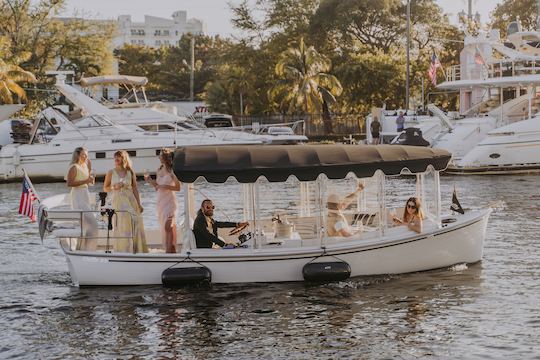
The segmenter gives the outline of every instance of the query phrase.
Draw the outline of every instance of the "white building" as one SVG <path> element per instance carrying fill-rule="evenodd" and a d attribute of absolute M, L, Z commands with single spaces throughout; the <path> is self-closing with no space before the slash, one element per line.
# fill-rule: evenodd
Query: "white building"
<path fill-rule="evenodd" d="M 171 46 L 178 45 L 179 41 L 183 34 L 190 33 L 195 35 L 204 34 L 206 31 L 206 25 L 202 20 L 196 19 L 187 19 L 187 11 L 177 11 L 172 14 L 172 19 L 169 19 L 146 15 L 145 16 L 144 22 L 133 22 L 130 15 L 122 15 L 118 17 L 117 29 L 118 33 L 113 41 L 115 47 L 119 47 L 124 44 L 141 45 L 157 48 L 161 46 Z"/>

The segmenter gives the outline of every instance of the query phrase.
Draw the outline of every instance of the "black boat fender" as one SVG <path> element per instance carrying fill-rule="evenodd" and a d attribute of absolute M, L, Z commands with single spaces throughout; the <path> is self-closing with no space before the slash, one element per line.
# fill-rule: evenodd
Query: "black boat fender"
<path fill-rule="evenodd" d="M 177 287 L 185 285 L 198 285 L 200 284 L 211 283 L 212 274 L 210 269 L 199 262 L 190 258 L 190 252 L 188 252 L 186 258 L 176 263 L 162 272 L 161 281 L 162 279 L 162 285 L 166 287 Z M 192 262 L 201 266 L 196 266 L 184 268 L 173 267 L 186 261 Z"/>
<path fill-rule="evenodd" d="M 326 249 L 323 247 L 323 253 L 313 259 L 304 266 L 302 270 L 302 274 L 305 281 L 312 282 L 322 282 L 341 281 L 350 278 L 351 274 L 351 268 L 348 263 L 334 256 L 331 256 L 338 261 L 326 262 L 314 262 L 319 258 L 326 255 Z"/>

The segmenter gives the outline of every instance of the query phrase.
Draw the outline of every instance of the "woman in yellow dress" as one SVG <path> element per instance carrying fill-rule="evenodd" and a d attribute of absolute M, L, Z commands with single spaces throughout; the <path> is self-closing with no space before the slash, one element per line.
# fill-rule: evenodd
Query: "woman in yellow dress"
<path fill-rule="evenodd" d="M 132 168 L 131 162 L 128 154 L 125 150 L 121 150 L 114 153 L 115 168 L 107 172 L 104 183 L 104 191 L 108 192 L 112 192 L 112 207 L 116 212 L 113 222 L 114 251 L 119 252 L 131 252 L 135 253 L 148 252 L 145 236 L 142 214 L 143 208 L 141 205 L 139 193 L 137 188 L 136 175 Z"/>

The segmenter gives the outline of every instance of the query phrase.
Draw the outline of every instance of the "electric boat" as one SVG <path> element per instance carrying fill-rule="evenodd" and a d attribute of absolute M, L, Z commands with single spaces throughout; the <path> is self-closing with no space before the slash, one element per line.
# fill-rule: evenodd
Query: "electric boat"
<path fill-rule="evenodd" d="M 247 146 L 213 146 L 181 147 L 176 150 L 173 169 L 182 184 L 183 218 L 177 241 L 177 253 L 165 253 L 158 230 L 145 230 L 149 253 L 115 252 L 114 239 L 109 232 L 114 224 L 114 210 L 97 204 L 95 213 L 101 225 L 98 235 L 98 245 L 95 251 L 80 250 L 84 232 L 81 222 L 83 211 L 68 209 L 69 196 L 62 194 L 43 200 L 38 212 L 41 235 L 49 230 L 57 237 L 66 256 L 70 275 L 75 285 L 138 285 L 161 284 L 173 286 L 202 281 L 216 283 L 270 282 L 337 280 L 366 275 L 407 273 L 447 267 L 460 263 L 473 263 L 481 260 L 490 208 L 469 211 L 463 214 L 452 214 L 441 211 L 439 173 L 446 169 L 452 155 L 446 151 L 424 147 L 380 145 L 280 145 L 272 146 L 251 145 Z M 230 245 L 223 248 L 198 248 L 192 226 L 200 201 L 210 197 L 228 213 L 215 216 L 228 216 L 234 221 L 249 222 L 249 228 L 220 233 L 224 241 Z M 344 216 L 357 231 L 350 237 L 330 236 L 327 227 L 330 197 L 357 189 L 360 181 L 364 190 L 354 200 L 349 211 Z M 405 200 L 415 194 L 421 201 L 425 214 L 421 232 L 412 231 L 407 226 L 392 226 L 392 214 L 402 212 Z M 395 189 L 405 190 L 398 194 Z"/>

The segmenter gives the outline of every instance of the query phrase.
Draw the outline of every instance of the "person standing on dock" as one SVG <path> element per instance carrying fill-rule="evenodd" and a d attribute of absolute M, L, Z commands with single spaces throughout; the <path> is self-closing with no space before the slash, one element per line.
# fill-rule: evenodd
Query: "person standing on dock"
<path fill-rule="evenodd" d="M 378 119 L 378 117 L 374 117 L 374 119 L 371 123 L 370 125 L 370 129 L 372 137 L 372 145 L 376 145 L 380 143 L 380 138 L 381 124 Z"/>
<path fill-rule="evenodd" d="M 77 147 L 72 154 L 72 159 L 66 177 L 67 186 L 71 188 L 71 201 L 72 209 L 82 211 L 82 221 L 81 226 L 84 232 L 84 237 L 80 239 L 77 248 L 81 250 L 95 251 L 97 248 L 97 233 L 98 225 L 95 216 L 90 212 L 86 212 L 92 210 L 90 203 L 90 194 L 88 190 L 88 185 L 91 184 L 93 185 L 95 180 L 91 173 L 91 163 L 88 157 L 88 151 L 82 147 Z"/>
<path fill-rule="evenodd" d="M 400 110 L 399 115 L 396 119 L 397 131 L 399 133 L 403 131 L 404 129 L 405 118 L 404 117 L 404 112 Z"/>

